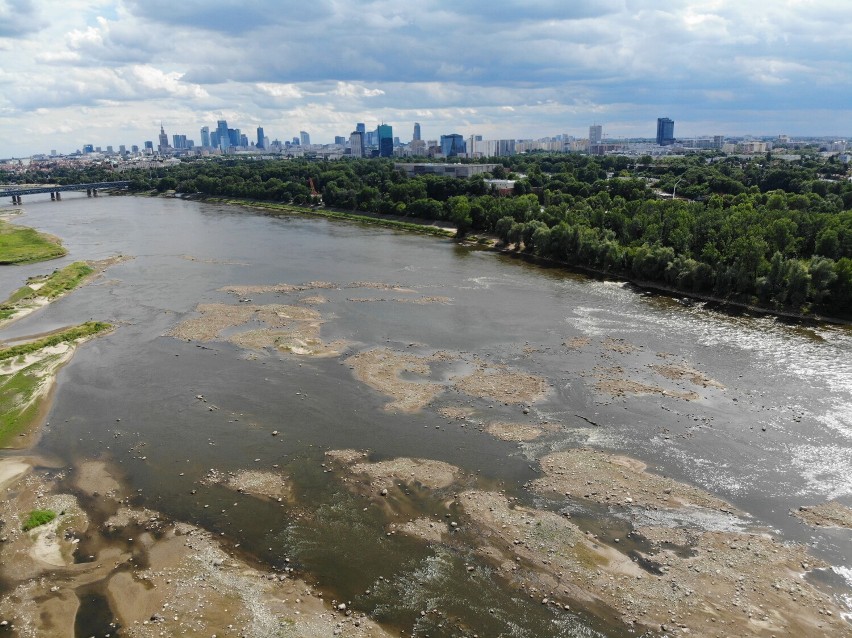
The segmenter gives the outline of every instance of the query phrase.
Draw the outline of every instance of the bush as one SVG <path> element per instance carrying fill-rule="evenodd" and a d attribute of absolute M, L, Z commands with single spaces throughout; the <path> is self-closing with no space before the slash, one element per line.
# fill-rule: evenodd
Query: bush
<path fill-rule="evenodd" d="M 32 510 L 29 515 L 28 518 L 22 527 L 22 530 L 26 532 L 32 529 L 48 523 L 55 519 L 57 515 L 53 510 Z"/>

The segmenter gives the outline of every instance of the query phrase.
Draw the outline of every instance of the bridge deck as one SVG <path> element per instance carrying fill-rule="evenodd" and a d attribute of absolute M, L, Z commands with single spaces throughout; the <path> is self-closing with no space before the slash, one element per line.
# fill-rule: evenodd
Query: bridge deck
<path fill-rule="evenodd" d="M 72 191 L 83 191 L 91 189 L 125 188 L 129 186 L 130 181 L 116 181 L 114 182 L 106 182 L 51 186 L 7 189 L 5 190 L 0 190 L 0 197 L 5 197 L 15 195 L 22 195 L 57 192 Z"/>

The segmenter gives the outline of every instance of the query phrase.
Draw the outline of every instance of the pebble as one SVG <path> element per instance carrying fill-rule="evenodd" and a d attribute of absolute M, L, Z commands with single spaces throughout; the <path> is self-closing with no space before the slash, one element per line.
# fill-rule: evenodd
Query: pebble
<path fill-rule="evenodd" d="M 388 492 L 389 491 L 385 488 L 381 490 L 380 494 L 383 496 L 387 496 Z"/>

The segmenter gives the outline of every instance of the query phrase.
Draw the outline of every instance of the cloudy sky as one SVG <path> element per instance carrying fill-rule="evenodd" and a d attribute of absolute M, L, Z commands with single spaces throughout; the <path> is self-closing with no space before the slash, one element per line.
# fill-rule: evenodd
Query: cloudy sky
<path fill-rule="evenodd" d="M 0 157 L 79 150 L 83 144 L 128 146 L 156 139 L 161 120 L 168 134 L 181 133 L 198 142 L 200 127 L 224 119 L 253 138 L 259 124 L 270 138 L 288 139 L 306 129 L 316 144 L 350 132 L 356 122 L 390 123 L 403 142 L 411 139 L 413 121 L 421 122 L 424 138 L 435 139 L 442 133 L 481 134 L 487 138 L 534 138 L 562 133 L 586 137 L 590 123 L 601 123 L 607 137 L 654 136 L 657 116 L 675 119 L 675 135 L 852 135 L 852 0 L 191 0 L 0 0 Z"/>

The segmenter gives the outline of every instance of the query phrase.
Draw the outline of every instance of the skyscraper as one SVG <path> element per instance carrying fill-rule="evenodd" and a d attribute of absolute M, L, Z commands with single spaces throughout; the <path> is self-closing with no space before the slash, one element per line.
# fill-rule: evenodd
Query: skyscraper
<path fill-rule="evenodd" d="M 366 130 L 365 123 L 357 123 L 356 126 L 356 131 L 361 133 L 363 136 L 366 132 Z"/>
<path fill-rule="evenodd" d="M 208 126 L 203 126 L 200 131 L 201 137 L 201 146 L 206 148 L 210 147 L 211 143 L 210 134 L 210 130 Z"/>
<path fill-rule="evenodd" d="M 217 128 L 216 130 L 218 143 L 217 146 L 223 151 L 227 149 L 230 143 L 229 131 L 226 120 L 219 120 L 217 123 Z"/>
<path fill-rule="evenodd" d="M 393 157 L 393 139 L 392 126 L 385 124 L 380 124 L 377 128 L 376 134 L 378 139 L 379 157 Z"/>
<path fill-rule="evenodd" d="M 602 140 L 602 125 L 593 125 L 589 127 L 589 144 L 592 145 L 600 144 Z"/>
<path fill-rule="evenodd" d="M 264 129 L 261 127 L 257 127 L 257 132 L 256 130 L 257 137 L 256 148 L 264 148 Z"/>
<path fill-rule="evenodd" d="M 417 141 L 421 140 L 421 129 L 419 121 L 414 123 L 413 136 L 413 141 Z"/>
<path fill-rule="evenodd" d="M 453 157 L 466 152 L 466 146 L 463 137 L 459 134 L 451 134 L 447 135 L 442 135 L 440 139 L 440 145 L 442 150 L 442 154 L 447 157 Z"/>
<path fill-rule="evenodd" d="M 351 157 L 358 158 L 364 157 L 364 133 L 357 130 L 351 133 L 350 138 L 350 150 Z"/>
<path fill-rule="evenodd" d="M 164 152 L 169 148 L 168 137 L 164 130 L 162 123 L 161 124 L 161 130 L 159 136 L 159 144 L 158 149 L 160 152 Z"/>
<path fill-rule="evenodd" d="M 310 145 L 310 134 L 304 131 L 300 131 L 300 145 L 302 146 L 306 146 Z"/>
<path fill-rule="evenodd" d="M 661 146 L 673 144 L 675 140 L 674 135 L 674 121 L 667 117 L 663 118 L 658 118 L 657 123 L 656 143 Z"/>

